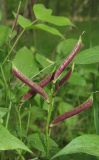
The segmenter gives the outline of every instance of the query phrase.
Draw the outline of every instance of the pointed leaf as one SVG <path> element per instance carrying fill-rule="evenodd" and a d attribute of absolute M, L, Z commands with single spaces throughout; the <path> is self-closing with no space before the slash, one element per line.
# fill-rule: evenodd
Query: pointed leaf
<path fill-rule="evenodd" d="M 38 68 L 34 59 L 32 51 L 27 48 L 28 47 L 24 47 L 22 48 L 17 52 L 15 57 L 13 61 L 14 66 L 24 74 L 29 77 L 31 77 L 36 74 L 38 73 Z"/>
<path fill-rule="evenodd" d="M 14 136 L 5 128 L 0 124 L 0 150 L 3 150 L 1 151 L 6 150 L 13 150 L 20 149 L 25 150 L 29 152 L 31 152 L 29 148 L 28 150 L 28 148 L 24 143 Z"/>
<path fill-rule="evenodd" d="M 99 136 L 97 135 L 89 135 L 91 134 L 87 135 L 80 136 L 71 141 L 69 144 L 56 154 L 52 159 L 53 159 L 57 157 L 70 154 L 79 153 L 84 153 L 96 156 L 99 156 Z"/>
<path fill-rule="evenodd" d="M 51 23 L 55 25 L 60 26 L 72 25 L 72 24 L 68 18 L 60 16 L 53 16 L 52 14 L 52 10 L 50 9 L 44 8 L 46 7 L 42 4 L 38 4 L 34 5 L 33 9 L 36 17 L 37 19 L 45 22 Z"/>
<path fill-rule="evenodd" d="M 50 64 L 54 64 L 55 63 L 43 55 L 36 53 L 36 59 L 41 65 L 42 66 L 45 68 L 46 67 L 50 65 Z"/>
<path fill-rule="evenodd" d="M 32 22 L 28 19 L 20 15 L 19 14 L 18 21 L 19 25 L 24 29 L 28 29 L 31 28 L 32 24 Z"/>
<path fill-rule="evenodd" d="M 33 26 L 33 28 L 38 29 L 40 29 L 50 33 L 54 35 L 60 36 L 61 38 L 65 38 L 63 36 L 56 28 L 48 26 L 49 25 L 41 24 L 37 24 Z"/>
<path fill-rule="evenodd" d="M 98 63 L 99 61 L 99 46 L 95 46 L 95 47 L 88 49 L 85 50 L 81 52 L 76 56 L 75 61 L 76 64 L 85 64 Z"/>

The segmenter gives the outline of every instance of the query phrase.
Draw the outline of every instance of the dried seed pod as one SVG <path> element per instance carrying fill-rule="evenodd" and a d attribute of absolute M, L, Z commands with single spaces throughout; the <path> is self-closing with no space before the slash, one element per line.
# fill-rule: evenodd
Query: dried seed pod
<path fill-rule="evenodd" d="M 44 87 L 50 83 L 53 79 L 54 75 L 54 71 L 53 73 L 45 77 L 42 81 L 38 83 L 39 86 L 43 88 Z M 22 100 L 26 101 L 27 100 L 33 96 L 36 96 L 34 95 L 38 92 L 34 91 L 36 90 L 30 89 L 27 93 L 23 95 Z"/>
<path fill-rule="evenodd" d="M 53 83 L 55 83 L 57 79 L 64 70 L 73 59 L 77 54 L 80 50 L 82 46 L 82 44 L 81 35 L 77 43 L 72 51 L 69 55 L 60 66 L 56 71 L 54 76 L 54 80 Z"/>
<path fill-rule="evenodd" d="M 58 92 L 58 91 L 60 88 L 61 87 L 68 81 L 71 76 L 72 73 L 74 69 L 74 63 L 71 68 L 67 73 L 58 83 L 57 85 L 56 83 L 55 89 L 55 93 Z"/>
<path fill-rule="evenodd" d="M 23 72 L 22 74 L 16 67 L 13 67 L 12 71 L 14 75 L 15 76 L 19 79 L 24 83 L 34 90 L 34 91 L 38 93 L 46 100 L 48 101 L 46 102 L 49 102 L 49 98 L 47 93 L 45 92 L 43 88 L 42 88 L 37 84 L 33 82 L 24 75 L 23 76 Z"/>
<path fill-rule="evenodd" d="M 65 120 L 66 119 L 78 114 L 83 111 L 87 109 L 92 105 L 93 101 L 93 99 L 88 99 L 88 100 L 79 106 L 73 109 L 72 111 L 66 112 L 63 114 L 54 119 L 50 125 L 50 127 L 54 127 L 52 126 L 56 125 L 61 122 Z"/>

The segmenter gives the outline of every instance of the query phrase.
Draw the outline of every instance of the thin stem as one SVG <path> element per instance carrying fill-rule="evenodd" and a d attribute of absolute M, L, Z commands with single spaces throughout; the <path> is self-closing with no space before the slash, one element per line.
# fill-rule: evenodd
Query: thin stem
<path fill-rule="evenodd" d="M 51 130 L 51 128 L 49 128 L 51 117 L 51 115 L 53 108 L 54 101 L 53 96 L 53 90 L 52 88 L 52 93 L 50 102 L 48 110 L 48 114 L 46 126 L 46 156 L 48 159 L 49 155 L 49 141 Z"/>
<path fill-rule="evenodd" d="M 23 29 L 18 36 L 12 47 L 5 58 L 2 64 L 4 65 L 7 60 L 15 47 L 17 44 L 19 40 L 22 36 L 25 31 L 25 29 Z"/>
<path fill-rule="evenodd" d="M 8 126 L 10 115 L 11 108 L 12 106 L 12 102 L 10 100 L 9 108 L 8 109 L 8 113 L 6 121 L 6 128 L 8 128 Z"/>
<path fill-rule="evenodd" d="M 18 117 L 19 123 L 20 133 L 22 133 L 22 125 L 20 112 L 21 108 L 20 108 L 16 106 L 16 109 Z M 20 136 L 21 141 L 22 139 L 22 137 Z M 18 110 L 18 108 L 19 108 L 19 109 Z"/>
<path fill-rule="evenodd" d="M 30 111 L 31 107 L 31 103 L 29 109 L 28 114 L 28 118 L 27 123 L 26 134 L 28 134 L 29 126 L 30 122 L 30 118 L 31 112 Z"/>
<path fill-rule="evenodd" d="M 96 135 L 97 133 L 99 136 L 99 106 L 98 106 L 96 94 L 93 94 L 94 102 L 93 104 L 94 108 L 94 122 L 96 131 Z M 96 88 L 96 78 L 94 74 L 93 76 L 93 88 L 94 92 Z"/>
<path fill-rule="evenodd" d="M 22 2 L 23 1 L 20 1 L 18 7 L 15 19 L 14 24 L 13 23 L 11 34 L 13 32 L 17 24 L 17 22 L 20 10 Z"/>
<path fill-rule="evenodd" d="M 5 87 L 5 102 L 7 103 L 8 96 L 7 95 L 8 87 L 9 89 L 7 82 L 4 71 L 2 65 L 0 65 L 1 72 L 3 79 Z"/>
<path fill-rule="evenodd" d="M 2 65 L 0 65 L 2 75 L 4 82 L 6 90 L 8 87 L 7 81 L 4 73 Z"/>

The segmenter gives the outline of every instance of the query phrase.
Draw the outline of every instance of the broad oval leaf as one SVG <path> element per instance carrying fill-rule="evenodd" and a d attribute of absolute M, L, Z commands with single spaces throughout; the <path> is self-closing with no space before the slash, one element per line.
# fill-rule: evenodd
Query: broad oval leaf
<path fill-rule="evenodd" d="M 46 7 L 42 4 L 38 4 L 34 5 L 33 9 L 36 17 L 37 19 L 42 21 L 50 23 L 55 25 L 60 26 L 72 25 L 72 24 L 68 18 L 60 16 L 53 16 L 52 14 L 52 10 L 50 9 L 44 8 Z"/>
<path fill-rule="evenodd" d="M 27 29 L 31 28 L 32 24 L 32 22 L 28 19 L 20 15 L 19 15 L 18 19 L 18 23 L 23 29 Z"/>
<path fill-rule="evenodd" d="M 18 52 L 17 52 L 15 57 L 13 61 L 14 67 L 15 65 L 17 69 L 18 68 L 22 73 L 31 78 L 33 75 L 37 74 L 39 70 L 36 64 L 32 51 L 26 47 L 21 48 Z"/>
<path fill-rule="evenodd" d="M 99 61 L 99 46 L 95 46 L 95 47 L 88 49 L 85 50 L 79 53 L 76 57 L 74 61 L 76 64 L 85 64 L 98 63 Z"/>
<path fill-rule="evenodd" d="M 1 151 L 8 150 L 13 150 L 20 149 L 25 150 L 29 152 L 31 152 L 29 148 L 21 141 L 10 133 L 7 129 L 0 124 L 0 149 Z"/>
<path fill-rule="evenodd" d="M 77 40 L 75 39 L 68 39 L 61 41 L 58 45 L 56 49 L 57 53 L 58 53 L 56 58 L 56 62 L 57 61 L 61 59 L 66 58 L 66 57 L 72 50 L 77 42 Z"/>
<path fill-rule="evenodd" d="M 64 39 L 64 37 L 56 28 L 49 26 L 45 24 L 40 24 L 40 23 L 32 26 L 34 27 L 32 28 L 36 29 L 40 29 L 50 33 L 54 35 L 60 36 L 60 37 Z"/>
<path fill-rule="evenodd" d="M 43 55 L 36 53 L 36 59 L 40 65 L 44 68 L 50 65 L 50 64 L 54 64 L 55 63 Z"/>
<path fill-rule="evenodd" d="M 53 159 L 57 157 L 70 154 L 79 153 L 84 153 L 96 156 L 99 156 L 99 136 L 97 135 L 93 135 L 89 134 L 87 135 L 83 135 L 78 137 L 73 140 L 65 147 L 61 150 L 53 157 L 51 158 Z"/>
<path fill-rule="evenodd" d="M 44 8 L 46 7 L 42 4 L 36 4 L 33 6 L 33 10 L 37 19 L 43 20 L 52 14 L 52 10 L 50 9 Z"/>

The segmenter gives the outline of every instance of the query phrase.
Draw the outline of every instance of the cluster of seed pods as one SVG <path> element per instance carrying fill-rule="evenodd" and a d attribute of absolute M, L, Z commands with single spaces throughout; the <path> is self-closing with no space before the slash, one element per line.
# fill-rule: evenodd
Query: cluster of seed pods
<path fill-rule="evenodd" d="M 55 95 L 58 91 L 68 80 L 72 74 L 74 67 L 74 63 L 70 69 L 61 80 L 57 83 L 56 82 L 59 77 L 61 74 L 72 61 L 77 54 L 80 50 L 82 47 L 82 42 L 81 37 L 80 37 L 74 48 L 68 56 L 55 72 L 54 72 L 47 76 L 42 80 L 38 83 L 38 84 L 32 81 L 22 73 L 15 67 L 13 67 L 12 71 L 14 75 L 15 76 L 19 79 L 24 83 L 29 86 L 30 90 L 25 94 L 23 95 L 22 100 L 23 101 L 25 101 L 29 99 L 33 96 L 34 96 L 38 93 L 39 94 L 49 103 L 50 103 L 48 94 L 47 94 L 43 88 L 48 85 L 52 80 L 55 85 L 55 93 L 54 93 Z M 71 111 L 70 112 L 66 112 L 63 114 L 54 119 L 50 125 L 51 128 L 60 122 L 77 114 L 78 114 L 91 106 L 93 102 L 93 100 L 91 98 L 86 101 L 86 102 L 75 108 Z"/>

